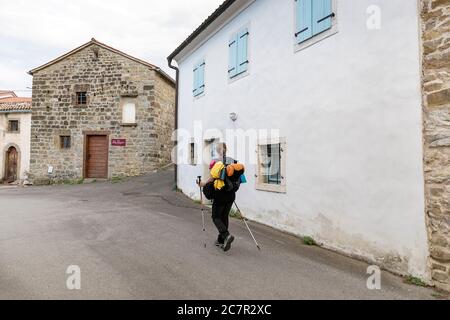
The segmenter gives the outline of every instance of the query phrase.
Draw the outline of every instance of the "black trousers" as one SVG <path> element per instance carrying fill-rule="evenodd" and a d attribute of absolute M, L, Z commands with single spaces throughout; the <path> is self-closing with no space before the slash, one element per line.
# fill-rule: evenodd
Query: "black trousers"
<path fill-rule="evenodd" d="M 219 202 L 214 201 L 212 208 L 212 217 L 213 221 L 219 232 L 218 242 L 223 244 L 225 240 L 230 234 L 228 230 L 229 226 L 229 215 L 234 202 L 227 202 L 221 203 L 223 202 L 217 203 Z"/>

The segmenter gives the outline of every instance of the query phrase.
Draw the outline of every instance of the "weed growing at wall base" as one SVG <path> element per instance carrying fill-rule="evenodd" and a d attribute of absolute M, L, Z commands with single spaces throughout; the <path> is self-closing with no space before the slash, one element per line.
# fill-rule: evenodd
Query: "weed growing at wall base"
<path fill-rule="evenodd" d="M 412 276 L 410 275 L 405 279 L 405 283 L 407 283 L 411 285 L 422 287 L 427 287 L 427 284 L 421 279 L 417 277 Z"/>

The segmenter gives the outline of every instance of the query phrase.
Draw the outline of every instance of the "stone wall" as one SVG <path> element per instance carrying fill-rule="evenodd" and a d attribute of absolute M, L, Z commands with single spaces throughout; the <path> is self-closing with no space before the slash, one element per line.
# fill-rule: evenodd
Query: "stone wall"
<path fill-rule="evenodd" d="M 175 86 L 150 67 L 99 46 L 93 44 L 55 64 L 36 72 L 33 76 L 33 108 L 31 138 L 31 160 L 30 167 L 31 177 L 37 182 L 45 182 L 49 180 L 71 180 L 84 178 L 84 141 L 86 132 L 103 132 L 108 134 L 110 139 L 127 139 L 127 147 L 109 146 L 109 164 L 108 177 L 143 175 L 170 163 L 170 153 L 165 142 L 170 140 L 173 128 L 172 116 L 174 111 Z M 120 102 L 123 97 L 133 97 L 136 102 L 136 126 L 122 125 L 122 110 Z M 88 104 L 84 106 L 76 106 L 74 97 L 77 91 L 88 91 Z M 60 148 L 59 135 L 71 135 L 72 147 L 66 150 Z M 51 164 L 54 168 L 54 173 L 48 176 L 48 168 Z M 163 88 L 162 92 L 158 92 L 159 86 Z"/>
<path fill-rule="evenodd" d="M 156 140 L 155 145 L 159 147 L 154 151 L 158 153 L 158 157 L 161 165 L 167 164 L 172 162 L 172 154 L 174 146 L 174 142 L 172 136 L 174 130 L 175 116 L 175 91 L 172 84 L 167 81 L 168 80 L 163 79 L 161 75 L 157 74 L 155 86 L 155 102 L 152 109 L 155 125 L 159 128 L 158 132 L 155 132 L 154 139 Z"/>
<path fill-rule="evenodd" d="M 430 264 L 433 279 L 437 287 L 450 291 L 450 0 L 421 0 L 423 67 L 423 86 L 424 138 L 425 178 L 427 205 L 427 216 L 430 244 Z"/>

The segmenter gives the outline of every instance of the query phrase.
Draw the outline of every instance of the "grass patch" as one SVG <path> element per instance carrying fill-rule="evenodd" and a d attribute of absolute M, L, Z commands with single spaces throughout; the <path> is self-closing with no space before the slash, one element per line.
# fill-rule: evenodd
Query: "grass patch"
<path fill-rule="evenodd" d="M 317 244 L 316 242 L 312 237 L 306 236 L 307 237 L 303 237 L 302 240 L 305 245 L 312 246 L 316 246 Z"/>
<path fill-rule="evenodd" d="M 235 209 L 232 209 L 230 212 L 230 217 L 236 219 L 241 219 L 243 218 L 239 211 Z"/>
<path fill-rule="evenodd" d="M 450 298 L 448 294 L 440 293 L 432 293 L 431 296 L 439 300 L 449 300 Z"/>
<path fill-rule="evenodd" d="M 410 275 L 405 279 L 405 283 L 416 286 L 423 287 L 427 287 L 427 284 L 421 279 L 417 277 L 412 276 Z"/>
<path fill-rule="evenodd" d="M 79 185 L 84 183 L 84 179 L 68 179 L 64 180 L 60 180 L 52 183 L 52 184 L 57 185 Z"/>
<path fill-rule="evenodd" d="M 114 177 L 112 177 L 110 181 L 112 182 L 110 183 L 118 183 L 124 181 L 125 179 L 124 177 L 116 176 Z"/>

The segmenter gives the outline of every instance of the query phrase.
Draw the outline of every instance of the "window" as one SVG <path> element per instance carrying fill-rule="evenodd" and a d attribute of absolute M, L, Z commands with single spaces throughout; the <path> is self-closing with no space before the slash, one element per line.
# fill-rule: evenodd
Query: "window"
<path fill-rule="evenodd" d="M 215 139 L 211 141 L 210 146 L 210 154 L 211 160 L 215 160 L 219 159 L 219 155 L 217 151 L 218 146 L 220 142 L 220 140 L 219 139 Z"/>
<path fill-rule="evenodd" d="M 76 104 L 79 105 L 87 105 L 87 92 L 77 92 L 76 95 Z"/>
<path fill-rule="evenodd" d="M 195 166 L 197 164 L 196 155 L 196 148 L 195 143 L 191 143 L 190 146 L 190 157 L 189 164 Z"/>
<path fill-rule="evenodd" d="M 241 74 L 247 72 L 249 63 L 248 56 L 248 41 L 249 33 L 248 28 L 244 28 L 244 29 L 237 33 L 232 35 L 229 44 L 229 68 L 228 70 L 229 78 L 232 79 Z"/>
<path fill-rule="evenodd" d="M 262 183 L 267 184 L 273 184 L 277 185 L 281 184 L 281 144 L 273 144 L 261 146 L 261 175 Z"/>
<path fill-rule="evenodd" d="M 123 124 L 135 124 L 136 122 L 136 107 L 134 103 L 130 102 L 124 104 L 122 114 L 122 120 Z"/>
<path fill-rule="evenodd" d="M 282 193 L 286 192 L 285 175 L 285 153 L 286 143 L 282 140 L 277 142 L 263 143 L 258 146 L 258 168 L 257 189 L 265 191 L 278 192 Z"/>
<path fill-rule="evenodd" d="M 337 30 L 332 30 L 335 25 L 335 8 L 334 4 L 335 0 L 295 0 L 296 12 L 296 29 L 295 36 L 297 44 L 301 44 L 306 42 L 316 36 L 323 33 L 328 30 L 335 31 Z M 325 37 L 331 34 L 324 34 Z M 322 39 L 314 39 L 318 41 Z"/>
<path fill-rule="evenodd" d="M 60 148 L 63 149 L 70 149 L 71 147 L 71 137 L 69 136 L 60 136 Z"/>
<path fill-rule="evenodd" d="M 136 127 L 137 125 L 136 121 L 137 117 L 138 96 L 137 95 L 135 96 L 122 96 L 120 99 L 120 109 L 122 112 L 122 121 L 121 125 L 127 127 Z"/>
<path fill-rule="evenodd" d="M 19 120 L 9 120 L 8 125 L 8 131 L 14 133 L 18 133 L 19 131 Z"/>
<path fill-rule="evenodd" d="M 204 93 L 205 89 L 205 61 L 203 61 L 195 65 L 195 66 L 193 70 L 193 97 L 197 97 Z"/>

